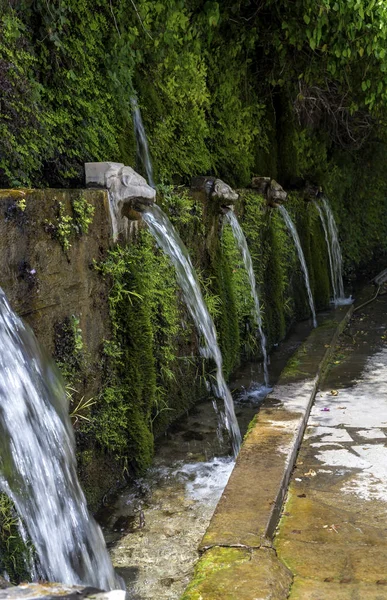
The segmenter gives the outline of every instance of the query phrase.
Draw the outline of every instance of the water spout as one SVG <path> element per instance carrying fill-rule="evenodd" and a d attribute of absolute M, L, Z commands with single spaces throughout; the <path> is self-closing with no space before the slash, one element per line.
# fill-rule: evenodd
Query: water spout
<path fill-rule="evenodd" d="M 333 302 L 336 306 L 348 304 L 352 302 L 352 298 L 345 297 L 342 270 L 342 256 L 335 219 L 327 198 L 323 196 L 322 201 L 323 210 L 316 201 L 316 204 L 324 230 L 328 251 L 330 265 L 333 294 Z"/>
<path fill-rule="evenodd" d="M 131 103 L 133 111 L 133 123 L 137 146 L 137 153 L 145 170 L 147 181 L 152 188 L 156 188 L 154 183 L 152 162 L 151 161 L 148 143 L 146 134 L 142 119 L 141 112 L 136 97 L 131 97 Z"/>
<path fill-rule="evenodd" d="M 310 309 L 312 314 L 313 322 L 313 326 L 317 328 L 317 322 L 315 309 L 313 297 L 311 290 L 308 271 L 304 255 L 298 234 L 295 226 L 287 210 L 283 205 L 279 205 L 278 208 L 280 211 L 291 235 L 292 235 L 300 262 L 303 273 L 305 284 L 307 291 L 308 298 Z"/>
<path fill-rule="evenodd" d="M 88 513 L 85 498 L 77 478 L 74 437 L 72 427 L 68 416 L 66 395 L 61 379 L 52 364 L 43 357 L 33 334 L 12 311 L 3 292 L 0 290 L 0 488 L 12 499 L 27 528 L 39 559 L 41 576 L 49 581 L 85 585 L 107 590 L 123 587 L 115 574 L 99 527 Z"/>
<path fill-rule="evenodd" d="M 206 358 L 212 358 L 216 365 L 216 385 L 214 385 L 216 395 L 224 400 L 224 424 L 229 431 L 235 456 L 238 452 L 241 442 L 241 437 L 238 423 L 235 414 L 233 400 L 224 378 L 222 370 L 222 355 L 218 344 L 215 326 L 204 301 L 198 280 L 188 252 L 180 237 L 167 217 L 157 205 L 146 208 L 143 214 L 143 218 L 146 222 L 159 247 L 168 255 L 176 270 L 177 279 L 182 291 L 188 308 L 198 331 L 204 342 L 201 352 Z"/>
<path fill-rule="evenodd" d="M 232 210 L 228 210 L 225 214 L 225 217 L 231 227 L 240 252 L 242 256 L 246 271 L 248 275 L 255 310 L 254 315 L 258 327 L 261 343 L 261 348 L 263 359 L 264 378 L 265 386 L 268 387 L 269 385 L 268 360 L 267 351 L 266 337 L 263 330 L 262 318 L 260 304 L 252 261 L 246 238 L 235 214 Z"/>

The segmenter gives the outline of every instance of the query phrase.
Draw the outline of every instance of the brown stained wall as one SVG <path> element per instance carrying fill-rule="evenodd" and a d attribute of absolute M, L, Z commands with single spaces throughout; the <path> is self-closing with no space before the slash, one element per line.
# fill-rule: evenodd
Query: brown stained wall
<path fill-rule="evenodd" d="M 110 324 L 108 300 L 109 285 L 92 266 L 94 261 L 100 262 L 105 256 L 111 239 L 107 194 L 101 190 L 61 190 L 48 189 L 24 191 L 0 190 L 0 284 L 7 296 L 14 311 L 31 326 L 43 348 L 52 356 L 55 351 L 55 326 L 74 315 L 79 318 L 87 364 L 81 374 L 78 392 L 87 398 L 96 397 L 102 385 L 101 351 L 104 339 L 110 336 Z M 78 462 L 82 482 L 92 508 L 97 506 L 101 496 L 116 480 L 119 467 L 93 448 L 89 448 L 82 438 L 78 440 Z M 93 220 L 86 235 L 77 235 L 75 231 L 70 238 L 71 247 L 66 253 L 54 236 L 49 223 L 58 224 L 59 201 L 64 205 L 65 214 L 72 215 L 71 201 L 79 198 L 80 194 L 95 207 Z M 25 198 L 25 211 L 17 209 L 17 202 Z M 37 274 L 30 274 L 33 269 Z"/>
<path fill-rule="evenodd" d="M 0 191 L 0 283 L 16 313 L 31 326 L 41 344 L 50 354 L 54 353 L 54 325 L 73 315 L 79 317 L 85 346 L 92 357 L 96 356 L 99 352 L 103 339 L 109 335 L 109 319 L 107 298 L 108 287 L 93 267 L 93 260 L 100 261 L 109 249 L 110 226 L 106 192 L 98 190 L 48 190 L 26 190 L 23 197 L 19 191 L 5 190 Z M 71 199 L 79 198 L 80 194 L 96 209 L 87 235 L 78 235 L 74 232 L 70 238 L 71 248 L 66 253 L 58 241 L 50 232 L 50 223 L 57 223 L 58 206 L 61 201 L 68 215 L 72 214 Z M 26 207 L 24 211 L 17 208 L 17 202 L 25 197 Z M 33 269 L 37 274 L 30 274 Z"/>

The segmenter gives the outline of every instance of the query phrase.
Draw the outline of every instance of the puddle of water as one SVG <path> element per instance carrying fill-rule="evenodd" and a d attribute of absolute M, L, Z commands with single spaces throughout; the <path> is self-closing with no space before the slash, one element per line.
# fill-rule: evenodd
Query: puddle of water
<path fill-rule="evenodd" d="M 187 416 L 172 425 L 167 433 L 159 440 L 153 465 L 144 477 L 137 481 L 101 511 L 97 517 L 102 525 L 114 564 L 126 583 L 130 597 L 135 600 L 178 600 L 192 576 L 194 565 L 198 557 L 197 547 L 208 526 L 210 520 L 234 466 L 228 441 L 217 436 L 217 419 L 211 402 L 198 403 Z M 271 388 L 266 387 L 261 383 L 264 379 L 262 363 L 250 362 L 238 370 L 231 384 L 236 413 L 242 434 L 247 430 L 248 425 Z M 273 385 L 287 361 L 311 330 L 311 322 L 304 322 L 296 325 L 286 340 L 271 355 L 270 376 Z"/>

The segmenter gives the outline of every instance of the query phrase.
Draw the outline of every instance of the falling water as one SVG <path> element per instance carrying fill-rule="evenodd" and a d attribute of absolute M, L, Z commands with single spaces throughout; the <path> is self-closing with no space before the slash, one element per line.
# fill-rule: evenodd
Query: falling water
<path fill-rule="evenodd" d="M 330 268 L 333 296 L 333 302 L 336 303 L 338 298 L 337 287 L 337 282 L 334 271 L 332 259 L 331 242 L 330 240 L 327 226 L 323 212 L 317 201 L 313 201 L 319 214 L 320 218 L 324 231 L 328 254 Z"/>
<path fill-rule="evenodd" d="M 132 96 L 131 101 L 133 112 L 133 120 L 137 146 L 137 153 L 142 163 L 146 173 L 146 177 L 150 186 L 155 188 L 155 185 L 153 177 L 153 170 L 149 150 L 147 138 L 141 115 L 140 109 L 136 98 Z"/>
<path fill-rule="evenodd" d="M 218 397 L 223 398 L 225 407 L 224 422 L 230 434 L 233 446 L 234 453 L 237 454 L 241 441 L 241 437 L 234 410 L 233 400 L 222 373 L 222 356 L 217 340 L 216 330 L 203 298 L 198 280 L 187 250 L 168 218 L 158 206 L 154 205 L 143 212 L 143 218 L 146 222 L 157 243 L 170 258 L 176 270 L 177 279 L 183 293 L 188 308 L 198 330 L 204 341 L 204 346 L 201 350 L 203 355 L 207 358 L 212 358 L 216 365 L 216 383 L 215 390 Z"/>
<path fill-rule="evenodd" d="M 85 498 L 77 479 L 73 432 L 67 412 L 67 402 L 64 387 L 55 369 L 43 356 L 33 334 L 12 311 L 3 292 L 0 291 L 0 489 L 11 498 L 25 523 L 39 559 L 41 576 L 49 581 L 87 585 L 107 590 L 123 587 L 115 574 L 106 549 L 101 530 L 88 513 Z"/>
<path fill-rule="evenodd" d="M 311 291 L 308 271 L 304 255 L 298 234 L 294 224 L 289 214 L 283 205 L 281 205 L 278 207 L 289 230 L 293 238 L 296 248 L 301 265 L 303 273 L 308 296 L 309 303 L 313 319 L 313 326 L 317 328 L 317 322 L 313 296 Z"/>
<path fill-rule="evenodd" d="M 345 298 L 342 271 L 342 255 L 338 237 L 338 232 L 334 216 L 328 201 L 324 196 L 322 199 L 322 203 L 326 218 L 327 227 L 329 234 L 330 243 L 327 242 L 330 247 L 331 257 L 331 264 L 333 288 L 335 293 L 334 298 L 335 304 L 344 303 L 350 299 Z"/>
<path fill-rule="evenodd" d="M 246 238 L 235 214 L 232 210 L 228 210 L 225 216 L 232 229 L 236 241 L 242 257 L 249 280 L 251 289 L 251 293 L 254 303 L 255 312 L 254 316 L 259 330 L 263 360 L 265 386 L 268 388 L 269 384 L 268 363 L 266 337 L 263 330 L 262 319 L 260 304 L 252 261 Z"/>

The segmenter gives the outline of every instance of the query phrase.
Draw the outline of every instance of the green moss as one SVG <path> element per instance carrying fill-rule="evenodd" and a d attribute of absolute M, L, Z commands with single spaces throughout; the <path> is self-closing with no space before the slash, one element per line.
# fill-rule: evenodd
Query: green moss
<path fill-rule="evenodd" d="M 201 359 L 183 355 L 191 345 L 193 330 L 178 290 L 174 269 L 165 255 L 157 249 L 148 230 L 141 229 L 136 244 L 124 248 L 118 246 L 110 251 L 108 258 L 99 268 L 104 276 L 111 279 L 112 285 L 109 300 L 113 332 L 112 339 L 105 343 L 105 384 L 94 411 L 94 418 L 91 426 L 101 446 L 136 469 L 142 470 L 149 465 L 153 454 L 154 436 L 165 430 L 169 422 L 178 416 L 203 394 L 203 381 L 197 375 Z"/>
<path fill-rule="evenodd" d="M 196 565 L 194 575 L 192 580 L 182 596 L 180 600 L 200 600 L 204 597 L 209 600 L 219 598 L 219 577 L 222 578 L 222 570 L 226 575 L 224 584 L 227 584 L 229 575 L 227 572 L 237 565 L 251 560 L 251 555 L 249 549 L 214 547 L 203 554 Z M 214 579 L 214 584 L 212 589 L 212 579 Z M 204 590 L 202 586 L 205 586 Z"/>
<path fill-rule="evenodd" d="M 247 429 L 245 434 L 244 439 L 244 441 L 255 427 L 258 421 L 258 413 L 257 413 L 250 422 Z"/>

